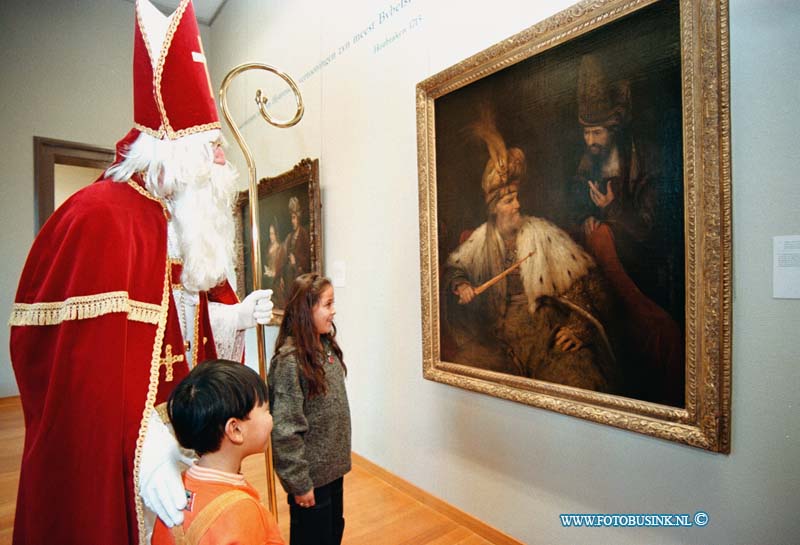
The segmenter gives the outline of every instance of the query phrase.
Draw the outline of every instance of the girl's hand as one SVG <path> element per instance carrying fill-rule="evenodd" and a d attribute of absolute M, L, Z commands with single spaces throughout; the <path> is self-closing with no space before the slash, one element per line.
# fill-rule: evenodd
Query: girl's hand
<path fill-rule="evenodd" d="M 315 504 L 314 490 L 313 488 L 306 493 L 302 495 L 295 495 L 295 502 L 301 507 L 309 508 L 314 506 Z"/>

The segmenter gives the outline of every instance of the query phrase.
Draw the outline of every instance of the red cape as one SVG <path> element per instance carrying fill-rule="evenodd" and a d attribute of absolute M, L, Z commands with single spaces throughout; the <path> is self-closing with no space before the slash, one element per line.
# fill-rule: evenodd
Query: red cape
<path fill-rule="evenodd" d="M 163 205 L 137 185 L 101 180 L 79 191 L 54 213 L 36 238 L 22 274 L 11 319 L 10 351 L 24 410 L 26 433 L 14 530 L 14 544 L 139 544 L 143 522 L 141 501 L 137 495 L 140 452 L 148 417 L 154 406 L 165 401 L 174 385 L 189 372 L 185 357 L 172 365 L 173 380 L 166 381 L 166 368 L 161 364 L 167 348 L 177 357 L 184 356 L 183 340 L 171 292 L 167 252 L 167 218 Z M 207 297 L 203 294 L 198 312 L 200 345 L 196 361 L 216 357 L 207 311 Z M 229 303 L 232 291 L 223 290 Z"/>

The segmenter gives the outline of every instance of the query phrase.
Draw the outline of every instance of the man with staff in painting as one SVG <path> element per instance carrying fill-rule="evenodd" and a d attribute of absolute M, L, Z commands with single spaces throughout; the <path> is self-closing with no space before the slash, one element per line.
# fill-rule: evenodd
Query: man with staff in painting
<path fill-rule="evenodd" d="M 602 392 L 617 393 L 619 380 L 609 325 L 613 305 L 604 281 L 591 257 L 562 230 L 544 219 L 521 215 L 518 192 L 525 179 L 527 166 L 524 154 L 520 148 L 507 148 L 490 113 L 483 111 L 479 120 L 471 126 L 472 131 L 486 143 L 489 155 L 481 180 L 488 217 L 447 259 L 443 274 L 443 285 L 449 299 L 446 319 L 456 347 L 451 361 L 493 371 L 522 376 Z"/>

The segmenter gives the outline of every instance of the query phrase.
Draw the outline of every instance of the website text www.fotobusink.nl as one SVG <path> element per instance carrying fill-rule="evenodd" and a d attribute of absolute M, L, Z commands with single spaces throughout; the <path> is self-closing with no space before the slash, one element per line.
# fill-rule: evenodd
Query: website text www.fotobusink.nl
<path fill-rule="evenodd" d="M 706 527 L 710 521 L 707 512 L 699 511 L 691 515 L 686 513 L 682 514 L 560 514 L 559 516 L 563 527 Z"/>

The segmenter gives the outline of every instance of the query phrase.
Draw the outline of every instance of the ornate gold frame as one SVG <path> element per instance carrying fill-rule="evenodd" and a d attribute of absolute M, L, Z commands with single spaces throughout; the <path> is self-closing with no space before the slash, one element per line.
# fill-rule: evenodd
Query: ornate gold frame
<path fill-rule="evenodd" d="M 262 178 L 258 181 L 258 200 L 274 198 L 277 194 L 307 183 L 309 229 L 311 264 L 312 270 L 321 272 L 323 259 L 321 204 L 319 184 L 319 159 L 303 158 L 292 169 L 274 177 Z M 238 296 L 242 299 L 250 290 L 246 288 L 245 275 L 245 267 L 250 267 L 245 262 L 244 230 L 246 225 L 242 220 L 245 207 L 249 201 L 247 190 L 240 192 L 234 205 L 235 229 L 235 253 L 236 257 L 235 270 Z M 270 325 L 279 325 L 284 311 L 276 307 L 273 312 L 273 319 Z M 261 218 L 262 236 L 267 236 L 268 230 L 263 228 L 267 223 L 269 218 Z"/>
<path fill-rule="evenodd" d="M 439 271 L 434 99 L 632 13 L 659 0 L 585 0 L 417 84 L 417 120 L 418 142 L 423 368 L 424 378 L 720 453 L 730 453 L 731 357 L 731 200 L 728 9 L 727 0 L 680 0 L 680 32 L 682 77 L 686 293 L 686 404 L 684 409 L 483 370 L 440 360 Z"/>

